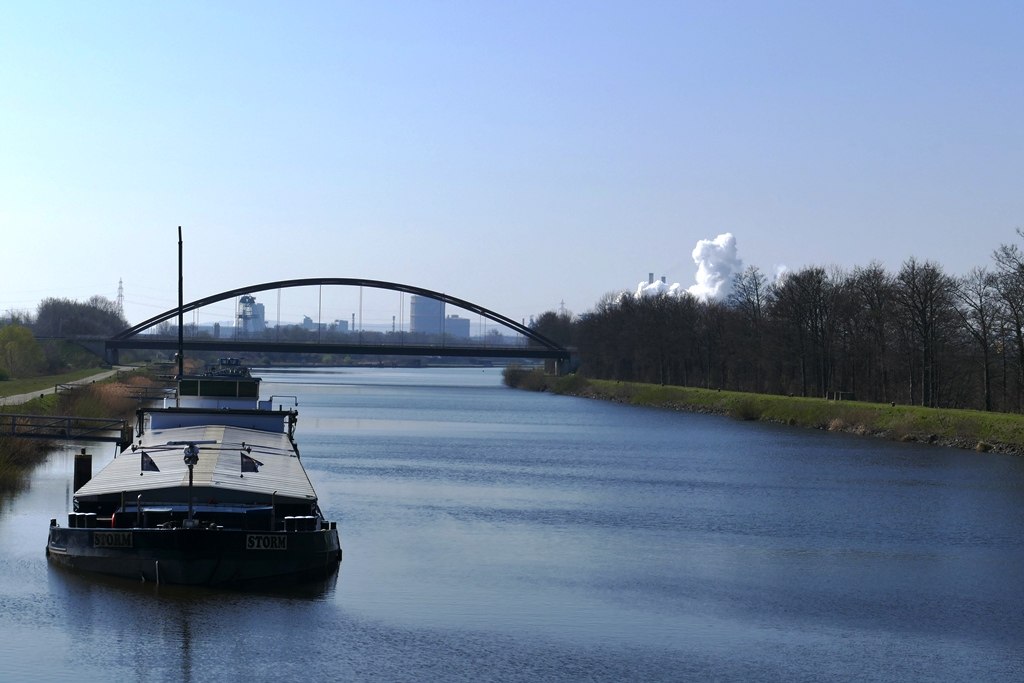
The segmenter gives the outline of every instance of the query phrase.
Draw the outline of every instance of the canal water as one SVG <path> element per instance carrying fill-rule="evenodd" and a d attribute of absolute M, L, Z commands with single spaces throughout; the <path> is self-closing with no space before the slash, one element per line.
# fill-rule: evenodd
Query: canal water
<path fill-rule="evenodd" d="M 264 370 L 264 395 L 298 397 L 300 452 L 327 515 L 339 521 L 345 558 L 336 577 L 297 590 L 257 594 L 171 587 L 78 575 L 48 566 L 43 553 L 48 521 L 70 509 L 74 445 L 69 443 L 36 472 L 29 487 L 0 506 L 0 681 L 478 681 L 762 681 L 1024 681 L 1024 459 L 903 444 L 506 389 L 497 369 Z M 96 444 L 97 467 L 114 454 Z"/>

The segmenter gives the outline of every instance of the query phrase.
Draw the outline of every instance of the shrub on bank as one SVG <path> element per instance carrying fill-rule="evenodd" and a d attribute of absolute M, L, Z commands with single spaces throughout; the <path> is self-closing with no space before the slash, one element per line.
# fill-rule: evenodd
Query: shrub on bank
<path fill-rule="evenodd" d="M 28 474 L 41 460 L 43 455 L 53 448 L 52 444 L 44 441 L 6 436 L 0 435 L 0 495 L 18 490 L 23 486 Z"/>
<path fill-rule="evenodd" d="M 589 381 L 584 377 L 575 373 L 555 378 L 552 389 L 555 393 L 562 394 L 580 394 L 585 392 L 589 385 Z"/>
<path fill-rule="evenodd" d="M 538 369 L 528 369 L 521 366 L 513 365 L 509 365 L 503 371 L 503 380 L 506 385 L 513 388 L 517 388 L 534 391 L 545 391 L 548 387 L 544 372 Z"/>
<path fill-rule="evenodd" d="M 743 397 L 731 402 L 729 409 L 729 415 L 736 419 L 747 421 L 755 421 L 760 419 L 762 415 L 762 411 L 753 398 L 749 397 Z"/>
<path fill-rule="evenodd" d="M 78 387 L 73 390 L 59 395 L 55 410 L 55 414 L 73 415 L 78 417 L 99 418 L 131 416 L 139 402 L 129 394 L 129 386 L 117 383 L 95 383 Z"/>

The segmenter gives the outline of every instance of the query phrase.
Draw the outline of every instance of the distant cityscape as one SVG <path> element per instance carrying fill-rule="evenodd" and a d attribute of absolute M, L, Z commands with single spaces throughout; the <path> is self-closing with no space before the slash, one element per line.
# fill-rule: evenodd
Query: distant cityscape
<path fill-rule="evenodd" d="M 404 332 L 419 336 L 432 337 L 440 336 L 468 340 L 476 336 L 501 341 L 497 338 L 518 339 L 520 335 L 496 323 L 486 323 L 474 336 L 470 318 L 454 314 L 447 314 L 445 302 L 425 296 L 411 295 L 408 328 L 393 316 L 390 323 L 361 323 L 354 312 L 350 319 L 337 319 L 330 321 L 317 321 L 305 314 L 301 322 L 267 324 L 265 304 L 259 302 L 255 296 L 246 293 L 237 300 L 235 320 L 186 326 L 195 333 L 206 334 L 214 338 L 229 336 L 261 337 L 277 327 L 297 328 L 314 333 L 345 334 L 351 332 L 395 333 Z M 155 334 L 161 334 L 155 327 L 151 332 Z"/>

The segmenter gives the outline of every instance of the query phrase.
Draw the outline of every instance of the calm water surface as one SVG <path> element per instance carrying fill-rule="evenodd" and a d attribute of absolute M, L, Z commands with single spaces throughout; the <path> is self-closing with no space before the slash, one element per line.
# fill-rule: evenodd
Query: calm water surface
<path fill-rule="evenodd" d="M 1024 681 L 1024 459 L 899 444 L 510 390 L 502 387 L 498 370 L 264 370 L 264 394 L 298 396 L 301 455 L 327 515 L 341 523 L 344 560 L 336 578 L 295 591 L 258 595 L 171 587 L 76 575 L 49 567 L 43 555 L 48 521 L 70 509 L 74 444 L 53 455 L 24 492 L 0 503 L 0 681 L 567 680 Z M 114 452 L 96 444 L 97 467 Z"/>

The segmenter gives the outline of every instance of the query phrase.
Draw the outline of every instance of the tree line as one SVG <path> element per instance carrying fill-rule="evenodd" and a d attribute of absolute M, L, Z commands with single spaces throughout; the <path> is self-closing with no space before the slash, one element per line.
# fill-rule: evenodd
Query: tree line
<path fill-rule="evenodd" d="M 876 262 L 850 270 L 809 266 L 772 281 L 754 265 L 733 277 L 731 294 L 724 300 L 700 300 L 689 294 L 647 296 L 609 294 L 582 316 L 547 311 L 532 323 L 536 331 L 579 351 L 579 372 L 587 377 L 755 392 L 1013 412 L 1021 412 L 1024 395 L 1024 251 L 1010 243 L 995 250 L 991 267 L 975 267 L 966 276 L 954 277 L 936 263 L 910 258 L 894 273 Z"/>
<path fill-rule="evenodd" d="M 47 298 L 40 303 L 35 316 L 26 313 L 8 312 L 0 322 L 0 380 L 17 377 L 22 378 L 61 372 L 78 367 L 95 364 L 96 359 L 80 349 L 57 343 L 41 342 L 38 338 L 77 336 L 108 336 L 125 329 L 128 325 L 115 303 L 102 296 L 94 296 L 85 302 L 61 298 Z"/>

